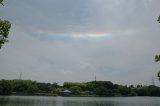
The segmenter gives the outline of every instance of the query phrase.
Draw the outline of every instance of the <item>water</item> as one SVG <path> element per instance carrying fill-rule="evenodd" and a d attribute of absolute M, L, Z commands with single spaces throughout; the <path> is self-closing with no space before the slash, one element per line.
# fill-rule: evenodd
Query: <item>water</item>
<path fill-rule="evenodd" d="M 160 106 L 160 97 L 54 97 L 36 96 L 0 96 L 0 106 Z"/>

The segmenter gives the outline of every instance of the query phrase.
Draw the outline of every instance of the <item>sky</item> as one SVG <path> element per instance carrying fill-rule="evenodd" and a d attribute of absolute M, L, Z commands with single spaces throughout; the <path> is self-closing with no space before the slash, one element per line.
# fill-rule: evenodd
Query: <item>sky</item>
<path fill-rule="evenodd" d="M 154 56 L 160 52 L 160 25 L 157 21 L 157 19 L 160 14 L 160 0 L 5 0 L 5 6 L 0 6 L 0 18 L 8 20 L 13 24 L 9 35 L 9 42 L 4 45 L 0 51 L 0 79 L 18 79 L 22 72 L 22 79 L 28 79 L 43 82 L 56 82 L 60 84 L 64 82 L 84 82 L 93 81 L 96 75 L 97 80 L 110 81 L 114 83 L 131 85 L 132 84 L 152 84 L 152 78 L 154 79 L 157 85 L 159 85 L 159 81 L 157 79 L 157 73 L 160 69 L 160 63 L 154 62 Z"/>

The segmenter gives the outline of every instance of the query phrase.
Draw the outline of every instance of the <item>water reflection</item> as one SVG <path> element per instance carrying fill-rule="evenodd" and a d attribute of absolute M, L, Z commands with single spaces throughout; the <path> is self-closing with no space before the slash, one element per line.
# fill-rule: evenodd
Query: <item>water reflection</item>
<path fill-rule="evenodd" d="M 9 100 L 7 97 L 2 97 L 4 98 L 0 98 L 0 105 L 5 106 L 8 104 Z"/>
<path fill-rule="evenodd" d="M 71 102 L 63 102 L 63 106 L 115 106 L 115 104 L 111 102 L 102 103 L 94 102 L 75 102 L 69 101 Z"/>
<path fill-rule="evenodd" d="M 160 98 L 159 97 L 155 98 L 149 97 L 137 97 L 129 98 L 131 97 L 121 98 L 107 98 L 89 97 L 91 98 L 83 97 L 51 97 L 33 96 L 0 96 L 0 106 L 159 106 L 160 102 Z"/>
<path fill-rule="evenodd" d="M 51 98 L 41 97 L 37 97 L 25 96 L 27 97 L 21 96 L 12 96 L 8 97 L 0 97 L 0 106 L 56 106 L 56 101 L 52 100 Z"/>

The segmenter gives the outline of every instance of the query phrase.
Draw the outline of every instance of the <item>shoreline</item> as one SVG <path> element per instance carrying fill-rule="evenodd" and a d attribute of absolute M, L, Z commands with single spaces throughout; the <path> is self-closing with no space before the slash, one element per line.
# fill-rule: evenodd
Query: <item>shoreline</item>
<path fill-rule="evenodd" d="M 29 94 L 13 94 L 9 95 L 0 95 L 1 96 L 27 96 L 25 97 L 30 96 L 42 96 L 46 97 L 44 96 L 49 97 L 160 97 L 160 96 L 122 96 L 124 95 L 120 96 L 106 96 L 92 95 L 75 95 L 65 96 L 59 95 L 47 94 L 43 95 L 45 94 L 41 95 L 39 95 L 33 94 L 31 95 Z"/>

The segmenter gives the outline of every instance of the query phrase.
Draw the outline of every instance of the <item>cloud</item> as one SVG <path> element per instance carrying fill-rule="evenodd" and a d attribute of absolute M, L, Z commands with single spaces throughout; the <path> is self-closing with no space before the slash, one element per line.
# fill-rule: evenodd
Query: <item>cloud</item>
<path fill-rule="evenodd" d="M 12 23 L 12 29 L 9 36 L 9 42 L 0 50 L 0 78 L 11 79 L 19 78 L 19 73 L 22 72 L 23 74 L 22 78 L 35 80 L 45 82 L 55 82 L 62 83 L 65 81 L 93 81 L 96 73 L 97 80 L 110 80 L 115 83 L 126 84 L 150 84 L 152 77 L 156 78 L 156 74 L 160 67 L 158 63 L 154 63 L 154 55 L 160 52 L 159 47 L 160 32 L 159 27 L 160 26 L 156 21 L 160 9 L 159 5 L 159 0 L 123 0 L 119 1 L 105 0 L 70 0 L 66 1 L 62 0 L 49 0 L 45 1 L 33 0 L 15 0 L 7 2 L 4 8 L 0 7 L 0 12 L 4 18 L 10 20 Z"/>

